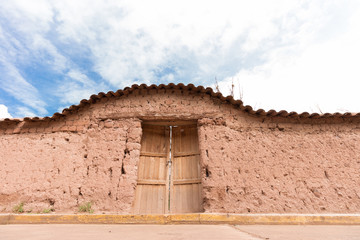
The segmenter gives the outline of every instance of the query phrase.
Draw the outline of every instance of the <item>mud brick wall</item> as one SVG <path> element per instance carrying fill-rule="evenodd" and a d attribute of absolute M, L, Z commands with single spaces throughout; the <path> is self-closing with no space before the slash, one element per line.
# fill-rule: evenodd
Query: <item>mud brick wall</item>
<path fill-rule="evenodd" d="M 141 122 L 148 120 L 198 120 L 198 127 L 203 189 L 203 207 L 205 212 L 258 213 L 359 213 L 360 205 L 360 118 L 346 119 L 342 118 L 318 119 L 254 116 L 207 94 L 175 89 L 138 89 L 129 94 L 116 97 L 104 97 L 79 109 L 71 110 L 64 116 L 46 119 L 0 121 L 0 212 L 11 212 L 14 206 L 23 201 L 25 211 L 37 212 L 52 208 L 57 212 L 76 212 L 82 203 L 92 202 L 95 212 L 131 213 L 134 200 L 137 176 L 137 166 L 140 154 Z"/>
<path fill-rule="evenodd" d="M 87 202 L 92 202 L 94 211 L 117 212 L 130 213 L 136 186 L 136 165 L 140 150 L 141 130 L 141 123 L 136 119 L 131 119 L 99 121 L 79 119 L 73 116 L 45 123 L 29 122 L 24 125 L 20 132 L 13 127 L 13 134 L 9 129 L 0 136 L 0 212 L 12 212 L 14 206 L 24 202 L 24 211 L 40 212 L 46 209 L 53 209 L 57 212 L 77 212 L 79 206 Z"/>
<path fill-rule="evenodd" d="M 227 126 L 226 121 L 220 122 L 203 119 L 199 128 L 200 138 L 200 144 L 202 151 L 204 208 L 205 212 L 242 213 L 359 213 L 360 203 L 360 125 L 326 124 L 315 125 L 311 124 L 260 124 L 247 127 L 243 125 L 233 126 Z"/>

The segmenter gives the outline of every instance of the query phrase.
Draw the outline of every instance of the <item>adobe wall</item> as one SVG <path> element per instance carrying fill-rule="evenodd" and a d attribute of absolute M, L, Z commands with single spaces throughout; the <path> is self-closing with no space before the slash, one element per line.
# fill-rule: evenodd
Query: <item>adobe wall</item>
<path fill-rule="evenodd" d="M 342 124 L 322 125 L 305 125 L 301 126 L 289 124 L 282 127 L 273 128 L 271 122 L 269 126 L 262 124 L 256 128 L 234 128 L 203 119 L 199 130 L 200 134 L 200 144 L 203 151 L 202 157 L 204 172 L 203 177 L 204 208 L 206 212 L 241 213 L 360 213 L 360 131 L 359 124 L 346 126 Z"/>
<path fill-rule="evenodd" d="M 189 120 L 198 119 L 203 186 L 204 211 L 208 212 L 255 213 L 309 213 L 326 212 L 358 213 L 360 208 L 360 191 L 358 187 L 360 180 L 360 119 L 345 121 L 342 119 L 322 120 L 255 117 L 206 94 L 199 94 L 189 91 L 165 89 L 153 89 L 151 90 L 137 90 L 133 93 L 119 97 L 103 98 L 94 103 L 59 118 L 37 121 L 0 121 L 0 212 L 11 212 L 13 207 L 20 202 L 25 202 L 25 210 L 36 212 L 53 207 L 58 212 L 76 212 L 80 204 L 91 201 L 96 212 L 113 212 L 126 214 L 131 212 L 135 194 L 141 135 L 141 120 Z"/>
<path fill-rule="evenodd" d="M 52 208 L 59 212 L 76 212 L 81 204 L 88 202 L 93 202 L 93 208 L 98 211 L 109 211 L 130 212 L 134 193 L 136 178 L 136 171 L 134 167 L 139 155 L 141 132 L 141 124 L 138 120 L 128 119 L 127 120 L 102 122 L 98 124 L 92 123 L 80 131 L 63 130 L 42 133 L 43 129 L 35 126 L 30 128 L 40 132 L 32 133 L 8 134 L 0 136 L 0 211 L 11 212 L 14 206 L 21 202 L 25 204 L 25 211 L 39 212 Z M 51 123 L 47 123 L 54 129 L 58 123 Z"/>

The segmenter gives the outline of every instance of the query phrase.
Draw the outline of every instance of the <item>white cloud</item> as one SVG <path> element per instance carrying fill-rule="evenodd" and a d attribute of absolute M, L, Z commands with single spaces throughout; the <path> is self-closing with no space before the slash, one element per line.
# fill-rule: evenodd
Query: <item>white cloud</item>
<path fill-rule="evenodd" d="M 11 1 L 1 1 L 0 10 L 2 17 L 6 17 L 7 24 L 16 26 L 17 30 L 23 33 L 46 32 L 50 30 L 50 25 L 53 19 L 54 12 L 49 1 L 43 0 L 34 0 L 30 1 L 24 0 L 13 0 Z"/>
<path fill-rule="evenodd" d="M 243 101 L 247 104 L 268 110 L 274 108 L 277 110 L 285 109 L 289 111 L 311 111 L 334 112 L 338 111 L 342 112 L 347 111 L 356 112 L 360 111 L 359 107 L 360 97 L 357 90 L 360 89 L 360 70 L 357 65 L 359 61 L 360 51 L 360 37 L 356 34 L 351 34 L 351 36 L 345 35 L 328 42 L 320 44 L 313 44 L 307 47 L 301 54 L 295 55 L 289 54 L 286 50 L 282 49 L 273 50 L 268 61 L 262 65 L 249 69 L 245 69 L 240 71 L 234 76 L 220 82 L 220 86 L 225 95 L 229 94 L 229 88 L 233 79 L 235 83 L 235 96 L 239 97 L 239 83 L 243 90 L 244 96 Z"/>
<path fill-rule="evenodd" d="M 67 74 L 67 76 L 76 81 L 85 85 L 92 86 L 94 86 L 96 83 L 88 78 L 87 76 L 78 70 L 74 69 L 71 69 Z"/>
<path fill-rule="evenodd" d="M 0 13 L 8 22 L 0 26 L 0 59 L 16 59 L 8 64 L 21 76 L 18 66 L 32 60 L 42 62 L 62 76 L 55 93 L 59 97 L 62 104 L 72 104 L 92 94 L 108 88 L 108 84 L 120 88 L 136 83 L 192 82 L 196 84 L 211 85 L 215 76 L 219 79 L 220 85 L 227 89 L 230 78 L 239 79 L 244 91 L 244 103 L 267 109 L 271 108 L 301 111 L 314 111 L 318 104 L 322 111 L 334 112 L 343 109 L 351 111 L 360 111 L 356 91 L 360 74 L 356 65 L 359 54 L 359 37 L 360 21 L 359 3 L 355 1 L 290 1 L 286 0 L 270 1 L 194 1 L 186 0 L 178 2 L 162 1 L 80 1 L 65 0 L 61 1 L 5 1 L 0 7 Z M 84 54 L 83 58 L 91 62 L 84 67 L 68 57 L 75 53 Z M 88 72 L 95 72 L 101 76 L 101 81 L 89 76 Z M 25 89 L 30 89 L 33 97 L 37 90 L 24 83 Z M 7 30 L 9 25 L 15 30 L 16 34 Z"/>
<path fill-rule="evenodd" d="M 83 99 L 88 99 L 92 94 L 97 93 L 97 89 L 95 88 L 84 88 L 79 85 L 76 84 L 71 82 L 68 82 L 65 84 L 59 89 L 58 94 L 61 99 L 60 103 L 69 104 L 77 104 Z"/>
<path fill-rule="evenodd" d="M 65 70 L 69 67 L 70 67 L 70 63 L 68 61 L 49 40 L 45 38 L 39 34 L 34 34 L 31 43 L 29 43 L 29 48 L 31 49 L 32 53 L 36 59 L 37 60 L 47 64 L 48 67 L 53 69 L 58 72 L 61 72 Z"/>
<path fill-rule="evenodd" d="M 17 115 L 31 116 L 40 115 L 47 114 L 47 105 L 43 99 L 45 94 L 57 94 L 61 97 L 66 97 L 60 102 L 68 102 L 72 99 L 77 99 L 86 93 L 91 95 L 96 88 L 96 84 L 85 75 L 76 70 L 77 66 L 71 60 L 64 56 L 64 49 L 58 49 L 55 45 L 56 36 L 49 33 L 53 30 L 54 24 L 53 19 L 56 13 L 49 1 L 36 1 L 32 2 L 24 1 L 15 1 L 13 2 L 7 2 L 0 6 L 0 14 L 6 17 L 6 24 L 0 24 L 0 68 L 4 74 L 1 77 L 0 88 L 4 90 L 23 104 L 23 107 L 18 108 Z M 38 76 L 43 81 L 48 77 L 38 74 L 34 74 L 34 79 L 26 79 L 21 70 L 25 66 L 32 68 L 39 66 L 36 64 L 41 64 L 42 68 L 46 68 L 45 71 L 54 75 L 60 73 L 60 79 L 65 78 L 65 81 L 60 81 L 60 86 L 55 88 L 47 88 L 46 83 L 42 86 L 36 86 Z M 69 81 L 83 81 L 81 85 L 77 84 L 75 89 L 70 88 L 66 89 L 65 85 L 69 86 Z M 36 68 L 30 72 L 36 73 Z M 60 94 L 61 89 L 65 94 Z M 54 81 L 59 79 L 50 79 Z"/>
<path fill-rule="evenodd" d="M 175 61 L 179 65 L 186 61 L 191 65 L 200 65 L 190 69 L 177 69 L 172 66 L 174 72 L 172 76 L 181 75 L 184 80 L 193 81 L 185 75 L 197 78 L 198 80 L 213 76 L 215 72 L 223 74 L 223 65 L 235 64 L 231 60 L 239 60 L 240 56 L 228 56 L 232 54 L 239 54 L 239 50 L 249 51 L 257 48 L 262 39 L 275 35 L 279 30 L 277 26 L 271 22 L 274 18 L 280 17 L 298 6 L 288 1 L 267 2 L 261 1 L 252 1 L 244 5 L 236 1 L 184 1 L 176 3 L 165 1 L 157 1 L 145 2 L 141 1 L 103 2 L 57 1 L 54 6 L 57 11 L 56 19 L 59 23 L 57 30 L 64 40 L 74 40 L 90 49 L 93 55 L 94 69 L 106 80 L 119 88 L 137 82 L 151 83 L 159 80 L 158 74 L 171 63 Z M 245 38 L 245 44 L 239 42 L 239 38 Z M 268 22 L 265 27 L 263 22 Z M 234 48 L 239 49 L 234 53 Z M 251 34 L 248 29 L 252 29 Z"/>
<path fill-rule="evenodd" d="M 235 96 L 239 97 L 239 82 L 245 94 L 243 99 L 246 104 L 260 108 L 304 112 L 334 112 L 341 111 L 360 112 L 359 104 L 360 98 L 358 91 L 360 87 L 360 71 L 357 65 L 360 54 L 360 34 L 358 30 L 360 26 L 360 9 L 351 5 L 346 8 L 341 6 L 344 16 L 337 21 L 334 20 L 339 10 L 332 4 L 319 6 L 312 6 L 317 8 L 302 14 L 307 18 L 314 19 L 314 22 L 304 22 L 296 32 L 286 31 L 285 37 L 290 44 L 283 46 L 275 46 L 268 50 L 265 62 L 248 69 L 242 69 L 236 74 L 219 83 L 224 94 L 228 94 L 232 79 L 236 79 Z M 320 11 L 320 7 L 324 7 L 324 11 Z"/>
<path fill-rule="evenodd" d="M 93 94 L 97 93 L 101 91 L 105 91 L 106 85 L 101 83 L 97 83 L 94 81 L 88 78 L 88 76 L 83 73 L 79 70 L 75 69 L 71 69 L 66 75 L 65 79 L 62 82 L 61 86 L 59 86 L 55 93 L 60 98 L 60 102 L 64 104 L 77 104 L 83 99 L 87 99 Z"/>
<path fill-rule="evenodd" d="M 51 28 L 53 13 L 49 5 L 44 1 L 38 1 L 39 6 L 34 8 L 34 4 L 27 1 L 15 1 L 11 4 L 8 2 L 0 7 L 0 14 L 6 17 L 6 24 L 0 25 L 0 57 L 4 58 L 8 61 L 18 65 L 21 64 L 38 63 L 47 64 L 49 68 L 59 71 L 64 70 L 69 64 L 67 60 L 47 37 L 48 32 Z"/>
<path fill-rule="evenodd" d="M 6 106 L 2 104 L 0 104 L 0 119 L 3 118 L 12 118 L 12 117 L 8 111 L 8 110 L 7 106 Z"/>
<path fill-rule="evenodd" d="M 39 113 L 43 115 L 47 113 L 46 107 L 46 103 L 42 100 L 39 93 L 37 89 L 24 79 L 19 72 L 17 68 L 10 63 L 0 58 L 0 69 L 2 73 L 1 78 L 0 84 L 0 88 L 8 93 L 24 104 L 34 109 Z"/>
<path fill-rule="evenodd" d="M 26 107 L 22 107 L 24 106 L 20 107 L 17 107 L 16 110 L 16 114 L 19 116 L 33 117 L 37 116 L 30 108 Z"/>

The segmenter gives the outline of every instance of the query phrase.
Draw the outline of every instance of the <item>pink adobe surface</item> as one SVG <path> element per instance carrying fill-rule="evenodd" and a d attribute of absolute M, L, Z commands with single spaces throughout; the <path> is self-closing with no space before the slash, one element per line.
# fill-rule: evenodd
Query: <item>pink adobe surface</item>
<path fill-rule="evenodd" d="M 185 91 L 149 90 L 145 92 L 140 90 L 121 98 L 103 99 L 76 112 L 56 120 L 35 122 L 0 123 L 0 212 L 11 212 L 16 205 L 23 201 L 25 211 L 39 212 L 52 208 L 57 212 L 76 212 L 80 204 L 92 201 L 95 212 L 131 213 L 135 194 L 141 135 L 141 120 L 197 120 L 201 155 L 203 207 L 205 212 L 256 213 L 358 213 L 360 208 L 360 119 L 348 120 L 340 118 L 328 119 L 293 119 L 277 117 L 260 117 L 252 116 L 228 104 L 223 103 L 206 95 L 196 95 Z"/>

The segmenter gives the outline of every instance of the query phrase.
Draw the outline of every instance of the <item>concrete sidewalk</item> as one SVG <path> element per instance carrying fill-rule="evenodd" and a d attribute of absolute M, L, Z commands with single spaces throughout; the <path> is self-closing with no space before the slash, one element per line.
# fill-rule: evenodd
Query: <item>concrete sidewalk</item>
<path fill-rule="evenodd" d="M 47 225 L 0 225 L 0 240 L 58 240 L 62 239 L 71 240 L 116 240 L 122 239 L 141 240 L 184 240 L 189 239 L 193 240 L 197 239 L 202 240 L 229 239 L 239 240 L 244 239 L 255 240 L 259 239 L 227 225 L 85 225 L 81 224 L 73 225 L 66 225 L 51 224 Z"/>
<path fill-rule="evenodd" d="M 334 225 L 238 225 L 234 227 L 244 233 L 248 233 L 256 239 L 283 240 L 338 240 L 360 240 L 360 226 Z"/>
<path fill-rule="evenodd" d="M 43 224 L 19 225 L 0 225 L 0 240 L 58 240 L 62 239 L 73 240 L 108 240 L 116 239 L 149 240 L 213 240 L 218 239 L 225 240 L 229 239 L 244 240 L 257 240 L 262 239 L 276 240 L 280 239 L 295 240 L 309 239 L 313 240 L 322 239 L 333 240 L 337 239 L 348 240 L 360 239 L 360 226 L 344 226 L 334 225 L 330 226 L 276 225 L 238 225 L 234 226 L 230 225 L 148 225 L 113 225 L 73 224 Z"/>

